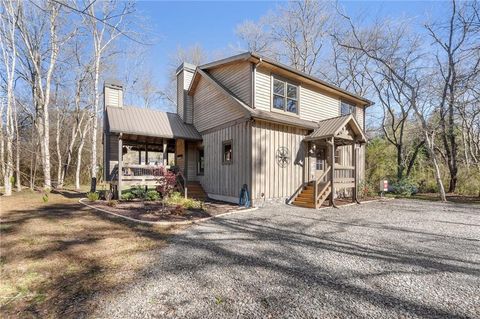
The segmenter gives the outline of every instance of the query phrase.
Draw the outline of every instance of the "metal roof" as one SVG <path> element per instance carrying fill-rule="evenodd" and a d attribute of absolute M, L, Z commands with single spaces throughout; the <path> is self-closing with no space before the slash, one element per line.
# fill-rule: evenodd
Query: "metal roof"
<path fill-rule="evenodd" d="M 323 139 L 336 136 L 347 124 L 350 124 L 350 128 L 354 131 L 355 134 L 361 138 L 360 141 L 366 141 L 366 138 L 362 130 L 352 115 L 346 115 L 324 120 L 318 122 L 318 128 L 312 133 L 306 137 L 306 140 L 310 140 Z"/>
<path fill-rule="evenodd" d="M 193 140 L 202 140 L 201 136 L 193 125 L 184 123 L 178 114 L 143 108 L 129 107 L 106 107 L 106 114 L 108 121 L 109 132 L 167 138 L 179 138 Z"/>

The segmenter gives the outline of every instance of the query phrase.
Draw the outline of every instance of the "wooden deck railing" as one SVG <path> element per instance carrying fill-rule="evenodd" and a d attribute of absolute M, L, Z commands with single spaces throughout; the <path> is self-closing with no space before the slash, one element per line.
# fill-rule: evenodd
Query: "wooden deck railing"
<path fill-rule="evenodd" d="M 314 182 L 313 203 L 314 201 L 315 208 L 318 208 L 318 201 L 320 197 L 328 186 L 330 182 L 328 178 L 328 174 L 330 171 L 331 167 L 328 167 L 319 178 L 317 178 Z M 326 182 L 324 186 L 320 188 L 320 184 L 323 182 Z"/>
<path fill-rule="evenodd" d="M 334 178 L 335 188 L 336 189 L 347 188 L 354 187 L 355 179 L 355 167 L 353 166 L 335 166 Z"/>

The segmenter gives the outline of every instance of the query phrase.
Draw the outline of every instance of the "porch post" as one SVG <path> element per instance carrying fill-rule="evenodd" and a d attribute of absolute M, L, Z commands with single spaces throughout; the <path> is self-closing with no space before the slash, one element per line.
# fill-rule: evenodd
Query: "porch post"
<path fill-rule="evenodd" d="M 357 155 L 356 150 L 357 152 L 356 145 L 356 140 L 354 140 L 352 146 L 352 157 L 354 169 L 353 174 L 354 182 L 354 186 L 352 196 L 352 202 L 356 202 L 357 200 Z"/>
<path fill-rule="evenodd" d="M 119 201 L 121 198 L 122 185 L 123 165 L 123 141 L 122 139 L 123 137 L 121 132 L 118 139 L 118 167 L 117 194 Z"/>
<path fill-rule="evenodd" d="M 149 162 L 148 157 L 148 144 L 149 143 L 145 142 L 145 165 L 148 165 Z"/>
<path fill-rule="evenodd" d="M 335 148 L 334 137 L 332 137 L 331 140 L 331 165 L 330 177 L 331 185 L 330 206 L 335 206 L 334 200 L 335 188 L 334 180 L 335 170 Z"/>
<path fill-rule="evenodd" d="M 167 150 L 167 140 L 165 139 L 163 139 L 163 162 L 164 166 L 168 165 Z"/>

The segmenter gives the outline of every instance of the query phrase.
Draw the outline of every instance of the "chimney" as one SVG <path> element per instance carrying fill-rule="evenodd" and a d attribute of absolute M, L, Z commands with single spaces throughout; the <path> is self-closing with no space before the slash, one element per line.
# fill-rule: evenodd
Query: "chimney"
<path fill-rule="evenodd" d="M 192 123 L 193 119 L 193 107 L 192 98 L 187 95 L 188 89 L 193 78 L 196 66 L 192 64 L 184 62 L 178 67 L 176 71 L 177 85 L 177 114 L 182 118 L 185 123 Z"/>
<path fill-rule="evenodd" d="M 112 107 L 123 107 L 123 86 L 120 82 L 113 80 L 106 80 L 104 83 L 104 107 L 106 108 L 107 106 Z"/>

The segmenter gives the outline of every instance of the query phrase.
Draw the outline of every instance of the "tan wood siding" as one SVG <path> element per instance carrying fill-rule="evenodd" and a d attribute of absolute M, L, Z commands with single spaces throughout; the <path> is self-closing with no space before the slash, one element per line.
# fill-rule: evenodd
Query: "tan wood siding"
<path fill-rule="evenodd" d="M 198 177 L 204 189 L 208 194 L 212 194 L 238 198 L 242 185 L 246 184 L 250 187 L 250 165 L 249 158 L 251 143 L 251 129 L 250 122 L 246 121 L 241 123 L 220 129 L 203 135 L 203 141 L 205 161 L 204 175 Z M 233 160 L 231 164 L 223 164 L 222 141 L 232 140 L 233 149 Z"/>
<path fill-rule="evenodd" d="M 227 122 L 238 119 L 244 116 L 244 113 L 239 105 L 230 99 L 213 85 L 202 78 L 199 82 L 193 97 L 193 112 L 194 114 L 193 123 L 200 133 L 204 131 L 215 127 Z"/>
<path fill-rule="evenodd" d="M 188 181 L 198 181 L 197 171 L 196 168 L 199 143 L 197 142 L 187 142 L 186 145 L 186 156 L 187 160 L 186 165 L 186 177 Z"/>
<path fill-rule="evenodd" d="M 363 130 L 365 130 L 364 125 L 364 123 L 365 109 L 361 107 L 357 107 L 356 110 L 356 119 L 358 123 Z"/>
<path fill-rule="evenodd" d="M 271 77 L 270 72 L 267 68 L 258 67 L 255 72 L 255 108 L 261 109 L 263 110 L 270 111 L 271 97 Z"/>
<path fill-rule="evenodd" d="M 105 99 L 105 107 L 107 106 L 118 107 L 122 107 L 123 105 L 123 94 L 122 90 L 118 89 L 111 88 L 106 86 L 104 89 Z"/>
<path fill-rule="evenodd" d="M 252 199 L 261 199 L 262 192 L 266 199 L 273 199 L 286 198 L 295 192 L 303 181 L 305 146 L 302 141 L 308 131 L 303 129 L 261 121 L 255 121 L 252 127 Z M 277 161 L 276 154 L 278 147 L 287 147 L 290 153 L 290 163 L 285 167 L 281 167 Z"/>
<path fill-rule="evenodd" d="M 250 62 L 244 61 L 238 63 L 230 64 L 213 69 L 209 71 L 213 78 L 219 82 L 247 105 L 251 105 L 252 85 L 252 67 Z"/>
<path fill-rule="evenodd" d="M 190 71 L 184 71 L 184 95 L 183 97 L 185 105 L 184 108 L 184 113 L 185 118 L 184 119 L 186 123 L 190 123 L 190 125 L 193 121 L 193 104 L 192 97 L 187 94 L 187 92 L 193 78 L 194 73 Z"/>
<path fill-rule="evenodd" d="M 340 111 L 340 99 L 322 92 L 318 89 L 305 84 L 300 84 L 299 107 L 299 118 L 312 121 L 318 121 L 338 116 Z M 255 73 L 255 108 L 270 111 L 271 109 L 271 73 L 267 68 L 258 67 Z"/>
<path fill-rule="evenodd" d="M 336 98 L 324 94 L 317 89 L 310 86 L 302 85 L 300 89 L 300 103 L 299 101 L 300 118 L 313 121 L 318 121 L 338 116 L 340 115 L 340 100 Z"/>
<path fill-rule="evenodd" d="M 177 113 L 183 120 L 184 118 L 184 77 L 185 73 L 186 72 L 182 71 L 177 75 Z"/>
<path fill-rule="evenodd" d="M 105 136 L 106 139 L 104 147 L 106 147 L 105 153 L 106 157 L 105 161 L 104 162 L 105 167 L 104 168 L 106 175 L 107 180 L 110 180 L 111 174 L 114 167 L 114 166 L 118 164 L 118 135 L 114 134 L 110 134 L 108 132 Z"/>

